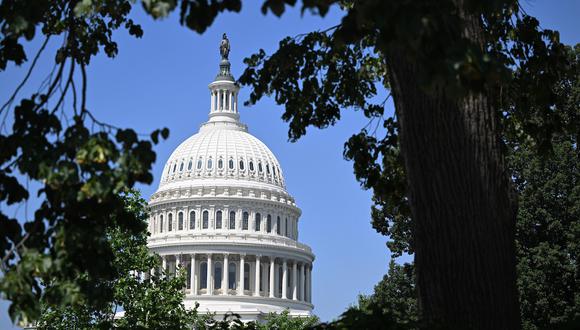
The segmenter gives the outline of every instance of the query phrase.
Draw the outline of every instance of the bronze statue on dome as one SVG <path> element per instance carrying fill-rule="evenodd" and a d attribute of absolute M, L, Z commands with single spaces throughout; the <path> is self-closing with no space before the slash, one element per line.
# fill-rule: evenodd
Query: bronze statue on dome
<path fill-rule="evenodd" d="M 220 45 L 220 52 L 222 59 L 228 60 L 228 58 L 230 50 L 230 44 L 228 39 L 225 33 L 224 32 Z"/>

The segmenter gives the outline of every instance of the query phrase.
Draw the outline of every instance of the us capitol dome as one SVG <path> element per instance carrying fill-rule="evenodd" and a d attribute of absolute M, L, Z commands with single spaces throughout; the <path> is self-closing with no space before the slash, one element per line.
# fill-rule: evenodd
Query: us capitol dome
<path fill-rule="evenodd" d="M 240 88 L 230 71 L 229 43 L 225 33 L 220 46 L 221 59 L 218 76 L 209 84 L 210 102 L 209 120 L 202 124 L 198 132 L 187 139 L 177 147 L 166 162 L 157 191 L 151 197 L 148 248 L 162 257 L 162 266 L 170 275 L 178 269 L 187 273 L 185 304 L 189 309 L 199 303 L 198 311 L 216 313 L 217 319 L 229 312 L 237 313 L 245 320 L 259 320 L 271 312 L 280 313 L 288 308 L 291 316 L 308 316 L 312 310 L 312 265 L 314 257 L 310 247 L 299 242 L 298 224 L 301 212 L 292 196 L 287 192 L 281 166 L 275 156 L 263 142 L 248 133 L 247 126 L 241 122 L 238 110 L 238 93 Z"/>

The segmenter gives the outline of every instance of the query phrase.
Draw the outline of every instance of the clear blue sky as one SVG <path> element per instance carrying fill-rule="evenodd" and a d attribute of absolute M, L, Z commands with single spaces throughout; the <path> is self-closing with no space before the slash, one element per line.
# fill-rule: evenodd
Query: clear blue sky
<path fill-rule="evenodd" d="M 224 14 L 201 36 L 179 25 L 175 14 L 160 22 L 153 21 L 137 6 L 132 15 L 145 31 L 143 39 L 135 39 L 123 33 L 116 34 L 120 52 L 113 61 L 102 54 L 92 61 L 88 71 L 89 81 L 88 106 L 101 120 L 123 127 L 131 127 L 144 134 L 161 127 L 170 127 L 171 134 L 169 139 L 156 147 L 158 159 L 153 170 L 157 181 L 165 161 L 173 150 L 185 139 L 196 132 L 200 124 L 206 120 L 209 104 L 207 84 L 214 78 L 218 68 L 218 45 L 222 33 L 227 32 L 232 45 L 230 57 L 234 74 L 238 77 L 244 69 L 243 58 L 262 48 L 269 52 L 274 51 L 282 38 L 335 25 L 340 17 L 336 9 L 323 19 L 307 15 L 301 17 L 298 10 L 292 10 L 279 19 L 272 15 L 264 16 L 259 11 L 259 1 L 245 1 L 241 14 Z M 370 225 L 370 192 L 362 191 L 352 173 L 352 164 L 342 158 L 343 144 L 350 135 L 360 130 L 367 122 L 361 114 L 345 110 L 342 120 L 334 127 L 324 130 L 311 129 L 304 138 L 295 143 L 287 142 L 287 126 L 280 118 L 283 109 L 267 98 L 251 108 L 241 108 L 241 119 L 249 126 L 250 132 L 268 145 L 278 158 L 284 170 L 288 190 L 296 199 L 303 212 L 300 222 L 300 240 L 310 245 L 316 254 L 313 276 L 313 297 L 316 314 L 323 320 L 331 320 L 344 311 L 347 306 L 355 302 L 359 293 L 370 293 L 386 271 L 390 254 L 385 245 L 386 239 L 375 232 Z M 544 28 L 559 29 L 564 43 L 576 43 L 580 41 L 580 24 L 577 17 L 580 12 L 580 1 L 573 0 L 547 1 L 523 1 L 528 12 L 539 18 Z M 11 67 L 0 75 L 0 99 L 3 103 L 24 75 L 29 63 L 20 68 Z M 33 92 L 51 68 L 54 52 L 45 52 L 28 86 L 20 95 L 25 96 Z M 7 302 L 0 302 L 0 329 L 11 329 L 6 311 Z M 147 199 L 157 188 L 157 183 L 140 188 Z M 31 55 L 39 48 L 39 42 L 34 42 L 28 46 Z M 248 88 L 241 90 L 241 100 L 246 100 L 249 93 Z M 49 50 L 54 50 L 57 40 L 53 40 Z"/>

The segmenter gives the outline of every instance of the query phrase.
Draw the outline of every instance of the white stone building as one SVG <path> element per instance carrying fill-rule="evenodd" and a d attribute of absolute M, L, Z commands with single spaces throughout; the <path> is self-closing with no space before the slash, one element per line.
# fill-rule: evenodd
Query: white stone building
<path fill-rule="evenodd" d="M 209 84 L 211 102 L 208 121 L 202 124 L 198 132 L 180 144 L 170 157 L 164 168 L 158 190 L 150 198 L 149 249 L 161 255 L 163 267 L 171 273 L 180 268 L 187 273 L 186 306 L 191 307 L 198 301 L 200 312 L 216 312 L 218 318 L 229 312 L 239 313 L 244 321 L 260 319 L 271 312 L 281 312 L 287 308 L 292 315 L 301 316 L 310 315 L 312 310 L 312 265 L 314 256 L 309 246 L 298 242 L 298 223 L 301 212 L 286 189 L 281 167 L 277 159 L 264 143 L 248 133 L 247 126 L 240 122 L 238 108 L 238 86 L 230 72 L 229 53 L 229 42 L 224 35 L 220 49 L 222 56 L 219 73 L 213 82 Z"/>

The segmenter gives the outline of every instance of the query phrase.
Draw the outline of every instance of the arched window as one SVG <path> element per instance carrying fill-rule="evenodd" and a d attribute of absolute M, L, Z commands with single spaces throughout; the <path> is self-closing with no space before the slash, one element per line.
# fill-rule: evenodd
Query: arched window
<path fill-rule="evenodd" d="M 229 263 L 228 270 L 228 289 L 230 289 L 235 290 L 237 286 L 236 285 L 236 264 L 234 263 Z"/>
<path fill-rule="evenodd" d="M 177 167 L 177 163 L 175 163 L 173 169 L 173 173 L 175 173 Z"/>
<path fill-rule="evenodd" d="M 229 161 L 229 169 L 234 169 L 234 162 L 231 158 Z"/>
<path fill-rule="evenodd" d="M 183 161 L 180 165 L 179 171 L 181 171 L 179 172 L 183 171 L 184 165 Z"/>
<path fill-rule="evenodd" d="M 168 231 L 172 231 L 172 224 L 173 226 L 172 222 L 173 218 L 172 220 L 172 213 L 169 213 L 168 216 Z"/>
<path fill-rule="evenodd" d="M 249 162 L 249 167 L 250 171 L 254 171 L 254 165 L 252 161 Z"/>
<path fill-rule="evenodd" d="M 240 160 L 239 165 L 239 169 L 243 171 L 244 169 L 244 164 L 243 160 Z"/>
<path fill-rule="evenodd" d="M 256 213 L 255 224 L 255 231 L 260 231 L 261 229 L 261 215 L 260 213 Z"/>
<path fill-rule="evenodd" d="M 189 220 L 189 229 L 191 230 L 195 229 L 195 211 L 191 211 L 190 213 Z"/>
<path fill-rule="evenodd" d="M 163 215 L 160 215 L 159 220 L 159 232 L 162 233 L 164 229 L 164 222 Z"/>
<path fill-rule="evenodd" d="M 197 169 L 201 169 L 202 167 L 202 161 L 200 158 L 197 163 Z"/>
<path fill-rule="evenodd" d="M 218 161 L 218 169 L 222 169 L 223 167 L 223 161 L 224 160 L 220 159 Z"/>
<path fill-rule="evenodd" d="M 285 220 L 285 236 L 288 237 L 289 237 L 288 223 L 288 219 L 286 217 Z"/>
<path fill-rule="evenodd" d="M 207 271 L 208 271 L 206 262 L 202 262 L 200 265 L 200 289 L 207 289 Z"/>
<path fill-rule="evenodd" d="M 216 213 L 216 229 L 221 229 L 222 227 L 222 211 L 220 210 L 219 209 Z"/>
<path fill-rule="evenodd" d="M 207 210 L 203 212 L 203 216 L 202 221 L 203 219 L 202 228 L 203 229 L 208 229 L 209 225 L 209 214 Z"/>
<path fill-rule="evenodd" d="M 242 230 L 248 230 L 249 215 L 248 212 L 244 212 L 243 214 L 242 225 Z"/>
<path fill-rule="evenodd" d="M 266 227 L 267 233 L 271 233 L 272 226 L 271 219 L 271 215 L 268 214 L 267 217 L 267 222 Z"/>
<path fill-rule="evenodd" d="M 183 212 L 179 212 L 178 215 L 178 230 L 182 230 L 184 229 L 183 226 L 184 225 Z"/>
<path fill-rule="evenodd" d="M 171 165 L 169 165 L 168 168 L 167 174 L 169 175 L 171 172 Z"/>
<path fill-rule="evenodd" d="M 208 159 L 207 164 L 207 169 L 212 169 L 213 163 L 212 164 L 212 159 Z"/>
<path fill-rule="evenodd" d="M 244 290 L 250 290 L 250 265 L 249 263 L 245 263 L 244 266 Z"/>
<path fill-rule="evenodd" d="M 276 168 L 277 167 L 273 166 L 272 167 L 273 175 L 276 176 L 277 171 L 276 173 Z"/>
<path fill-rule="evenodd" d="M 266 164 L 266 171 L 269 176 L 270 172 L 269 164 Z"/>
<path fill-rule="evenodd" d="M 263 170 L 262 165 L 259 161 L 258 166 L 258 170 L 261 174 Z"/>
<path fill-rule="evenodd" d="M 190 160 L 188 164 L 188 170 L 191 170 L 192 168 L 192 161 Z"/>
<path fill-rule="evenodd" d="M 279 216 L 277 217 L 276 230 L 277 234 L 280 235 L 281 233 L 281 220 Z"/>
<path fill-rule="evenodd" d="M 220 289 L 221 287 L 223 272 L 222 264 L 220 262 L 216 262 L 214 268 L 214 289 Z"/>
<path fill-rule="evenodd" d="M 229 229 L 235 229 L 235 211 L 231 211 L 229 215 Z"/>

